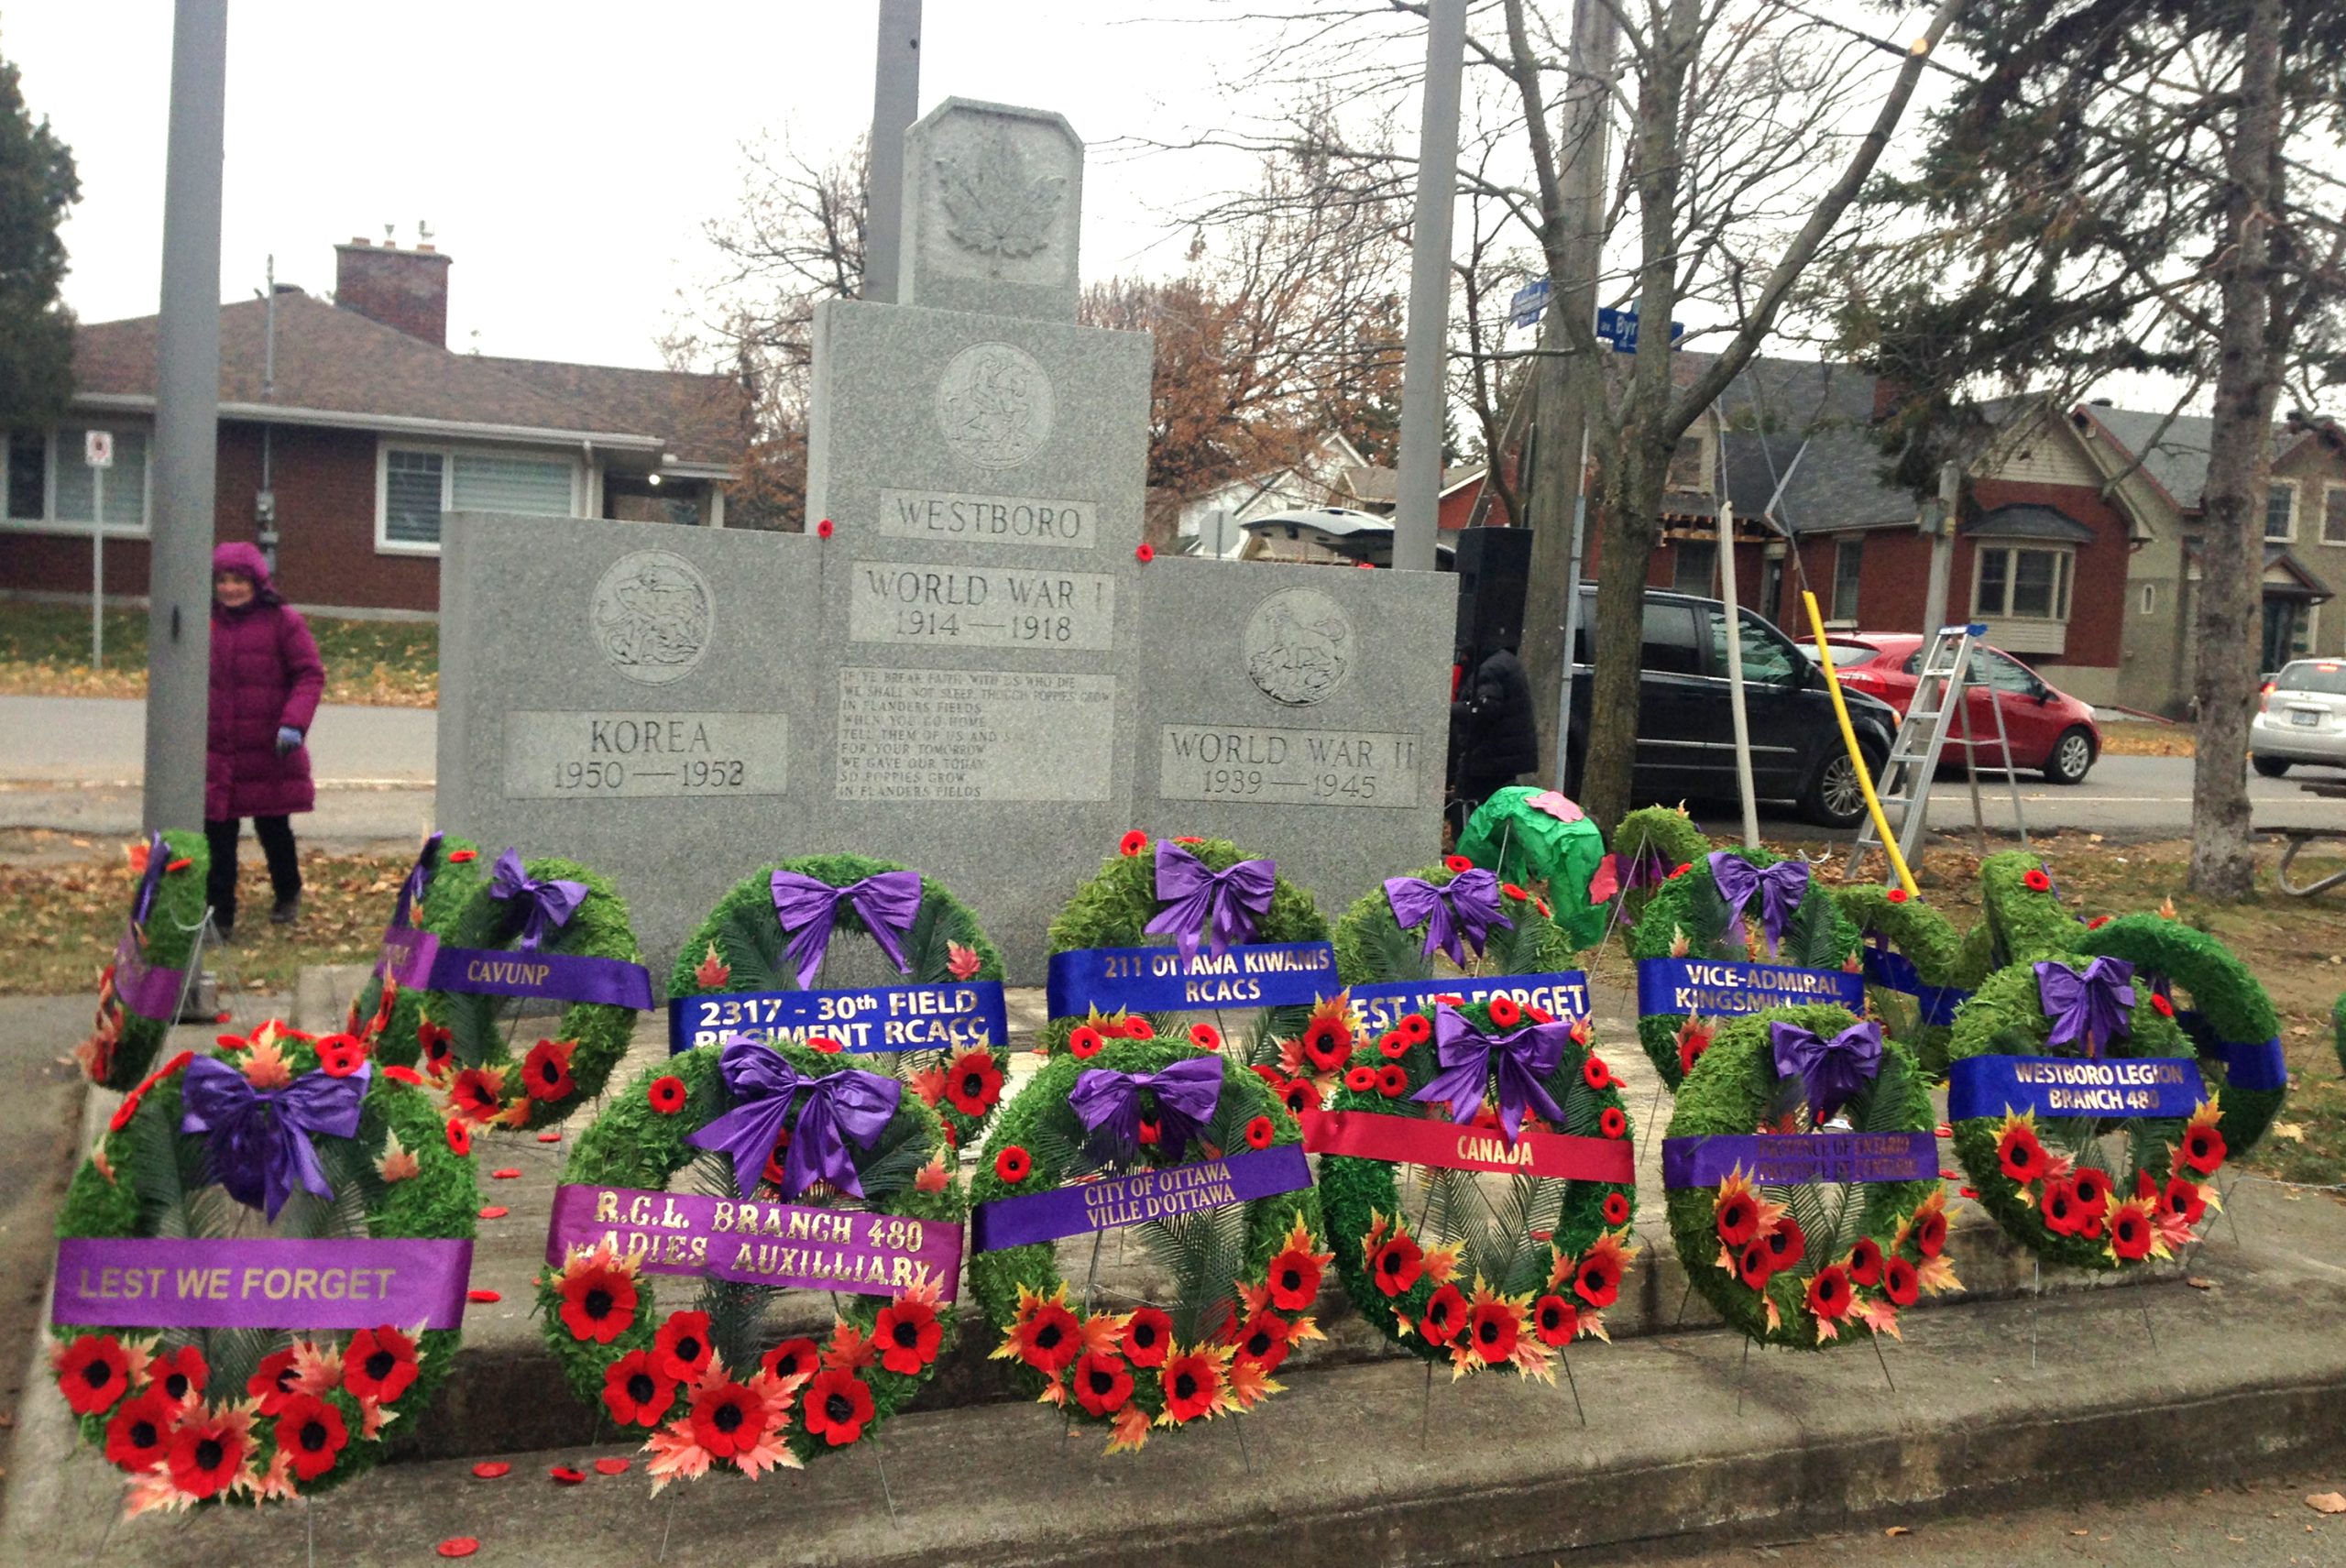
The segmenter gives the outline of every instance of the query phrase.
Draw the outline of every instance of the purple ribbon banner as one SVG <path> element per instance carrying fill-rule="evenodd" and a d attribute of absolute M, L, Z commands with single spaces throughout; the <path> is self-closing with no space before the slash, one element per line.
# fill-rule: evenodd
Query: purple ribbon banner
<path fill-rule="evenodd" d="M 402 987 L 615 1005 L 647 1012 L 654 1007 L 649 973 L 641 965 L 613 959 L 552 952 L 441 948 L 433 933 L 412 928 L 384 933 L 383 970 Z"/>
<path fill-rule="evenodd" d="M 1714 1017 L 1751 1014 L 1777 1007 L 1817 1003 L 1836 1003 L 1857 1013 L 1863 1009 L 1865 979 L 1861 973 L 1712 959 L 1650 958 L 1637 960 L 1639 1013 L 1647 1016 L 1705 1015 Z"/>
<path fill-rule="evenodd" d="M 1285 1146 L 1154 1169 L 977 1204 L 971 1211 L 971 1245 L 974 1252 L 992 1251 L 1118 1228 L 1305 1189 L 1313 1179 L 1300 1145 Z"/>
<path fill-rule="evenodd" d="M 608 1242 L 620 1254 L 638 1254 L 640 1267 L 650 1272 L 719 1278 L 750 1285 L 893 1297 L 926 1280 L 935 1283 L 947 1302 L 958 1295 L 963 1230 L 959 1224 L 868 1212 L 718 1198 L 700 1194 L 568 1184 L 557 1187 L 546 1245 L 546 1261 L 558 1268 L 574 1248 L 592 1248 Z"/>
<path fill-rule="evenodd" d="M 149 967 L 139 944 L 137 930 L 125 931 L 115 951 L 113 984 L 117 997 L 129 1013 L 151 1021 L 169 1022 L 175 1016 L 184 981 L 184 970 Z"/>
<path fill-rule="evenodd" d="M 1831 1133 L 1689 1136 L 1664 1139 L 1662 1146 L 1662 1173 L 1665 1189 L 1714 1188 L 1738 1170 L 1755 1184 L 1790 1186 L 1818 1182 L 1854 1184 L 1938 1180 L 1939 1168 L 1935 1135 L 1927 1131 L 1884 1134 Z"/>
<path fill-rule="evenodd" d="M 454 1330 L 462 1324 L 474 1243 L 457 1239 L 67 1238 L 58 1244 L 51 1319 L 56 1324 L 170 1328 L 258 1328 L 299 1331 L 354 1330 L 382 1325 Z"/>

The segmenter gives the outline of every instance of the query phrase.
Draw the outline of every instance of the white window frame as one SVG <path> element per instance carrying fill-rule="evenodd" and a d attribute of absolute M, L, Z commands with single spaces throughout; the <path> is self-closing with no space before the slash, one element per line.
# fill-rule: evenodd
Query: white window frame
<path fill-rule="evenodd" d="M 388 477 L 389 455 L 395 451 L 437 456 L 441 462 L 441 512 L 443 519 L 452 509 L 455 463 L 458 456 L 513 458 L 543 463 L 559 461 L 568 466 L 571 480 L 570 516 L 584 515 L 586 487 L 592 482 L 578 454 L 566 448 L 498 446 L 465 444 L 448 444 L 384 436 L 378 439 L 374 512 L 374 545 L 378 555 L 438 557 L 442 546 L 437 540 L 428 543 L 393 540 L 388 536 Z"/>
<path fill-rule="evenodd" d="M 6 433 L 0 433 L 0 530 L 87 538 L 92 531 L 90 522 L 58 518 L 56 509 L 60 426 L 49 426 L 42 431 L 45 451 L 41 519 L 21 519 L 5 516 L 9 457 Z M 141 516 L 137 525 L 106 521 L 102 529 L 107 538 L 144 539 L 151 533 L 153 494 L 154 431 L 150 425 L 94 420 L 71 425 L 74 430 L 106 430 L 118 436 L 129 432 L 140 434 L 143 445 Z M 108 470 L 109 477 L 124 470 L 118 466 Z M 76 463 L 82 460 L 81 452 L 71 454 Z"/>
<path fill-rule="evenodd" d="M 2329 524 L 2331 503 L 2336 497 L 2346 496 L 2346 484 L 2330 483 L 2323 487 L 2322 527 L 2319 541 L 2326 544 L 2346 544 L 2346 537 L 2334 539 L 2330 536 Z"/>
<path fill-rule="evenodd" d="M 1846 616 L 1842 615 L 1839 600 L 1842 579 L 1842 562 L 1846 552 L 1854 549 L 1858 552 L 1858 564 L 1856 575 L 1860 580 L 1858 586 L 1861 595 L 1862 554 L 1866 541 L 1863 532 L 1839 536 L 1834 542 L 1830 613 L 1827 619 L 1827 625 L 1854 629 L 1859 625 L 1862 618 L 1855 613 Z"/>
<path fill-rule="evenodd" d="M 1990 640 L 2009 653 L 2058 656 L 2064 652 L 2070 615 L 2074 609 L 2077 581 L 2075 544 L 2031 539 L 1983 540 L 1975 548 L 1969 598 L 1974 620 L 1988 623 Z M 2055 615 L 2047 617 L 2013 615 L 2010 609 L 2016 582 L 2016 558 L 2006 561 L 2002 602 L 1993 607 L 1980 603 L 1984 557 L 1998 553 L 2012 557 L 2028 551 L 2056 555 Z"/>
<path fill-rule="evenodd" d="M 2267 502 L 2266 516 L 2263 525 L 2263 543 L 2286 544 L 2297 543 L 2302 497 L 2297 480 L 2275 478 L 2270 481 L 2270 492 L 2277 492 L 2286 489 L 2289 496 L 2286 530 L 2280 536 L 2269 533 L 2270 494 Z"/>
<path fill-rule="evenodd" d="M 2157 587 L 2155 583 L 2144 583 L 2140 586 L 2137 613 L 2147 616 L 2156 614 Z"/>

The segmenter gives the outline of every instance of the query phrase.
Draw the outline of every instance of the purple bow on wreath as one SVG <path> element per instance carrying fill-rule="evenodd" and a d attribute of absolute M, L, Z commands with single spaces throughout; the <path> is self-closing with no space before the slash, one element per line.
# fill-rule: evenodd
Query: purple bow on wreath
<path fill-rule="evenodd" d="M 784 1199 L 795 1197 L 817 1181 L 827 1181 L 844 1193 L 863 1196 L 848 1143 L 869 1149 L 893 1118 L 903 1086 L 894 1079 L 851 1067 L 820 1076 L 801 1075 L 780 1053 L 762 1042 L 736 1034 L 729 1037 L 719 1058 L 719 1074 L 736 1105 L 685 1139 L 692 1146 L 725 1153 L 733 1162 L 738 1191 L 745 1197 L 754 1192 L 784 1130 L 793 1102 L 805 1096 L 787 1150 L 781 1190 Z"/>
<path fill-rule="evenodd" d="M 2087 1057 L 2096 1057 L 2104 1044 L 2131 1034 L 2131 1011 L 2136 1001 L 2132 981 L 2134 966 L 2125 959 L 2099 957 L 2081 973 L 2055 959 L 2036 962 L 2041 1008 L 2052 1024 L 2047 1044 L 2057 1047 L 2083 1042 Z"/>
<path fill-rule="evenodd" d="M 785 870 L 772 873 L 771 893 L 780 928 L 791 938 L 786 949 L 797 964 L 797 984 L 804 989 L 813 982 L 826 956 L 842 902 L 850 905 L 882 951 L 900 973 L 908 971 L 908 960 L 902 946 L 917 916 L 922 897 L 922 878 L 911 870 L 879 872 L 846 886 L 834 886 L 819 879 Z"/>
<path fill-rule="evenodd" d="M 1496 1078 L 1500 1119 L 1510 1145 L 1518 1139 L 1525 1109 L 1534 1109 L 1552 1125 L 1562 1125 L 1563 1113 L 1542 1082 L 1558 1069 L 1573 1027 L 1565 1022 L 1529 1025 L 1504 1035 L 1487 1036 L 1475 1029 L 1463 1014 L 1445 1003 L 1439 1004 L 1434 1024 L 1438 1074 L 1410 1098 L 1424 1104 L 1446 1103 L 1455 1124 L 1467 1124 L 1481 1112 L 1486 1087 Z"/>
<path fill-rule="evenodd" d="M 1221 872 L 1210 872 L 1188 848 L 1162 841 L 1157 847 L 1155 872 L 1157 893 L 1162 908 L 1144 927 L 1147 933 L 1173 936 L 1185 963 L 1195 959 L 1200 939 L 1211 934 L 1211 953 L 1219 958 L 1233 944 L 1244 944 L 1253 937 L 1256 919 L 1269 909 L 1276 886 L 1276 863 L 1268 860 L 1242 861 Z"/>
<path fill-rule="evenodd" d="M 1512 927 L 1501 911 L 1497 879 L 1493 872 L 1479 867 L 1457 873 L 1446 886 L 1438 887 L 1422 878 L 1403 876 L 1386 879 L 1383 886 L 1397 924 L 1405 931 L 1425 922 L 1428 930 L 1422 952 L 1429 957 L 1440 950 L 1463 969 L 1467 963 L 1466 949 L 1470 945 L 1479 952 L 1493 926 Z"/>
<path fill-rule="evenodd" d="M 1178 1059 L 1155 1073 L 1132 1073 L 1091 1068 L 1080 1074 L 1069 1097 L 1069 1106 L 1112 1159 L 1132 1159 L 1140 1151 L 1140 1096 L 1143 1090 L 1154 1092 L 1157 1109 L 1158 1142 L 1169 1158 L 1178 1159 L 1191 1139 L 1200 1139 L 1217 1106 L 1223 1081 L 1223 1067 L 1219 1057 L 1209 1055 Z"/>
<path fill-rule="evenodd" d="M 143 930 L 170 857 L 167 842 L 162 833 L 157 830 L 150 838 L 145 865 L 135 898 L 132 920 L 134 927 Z"/>
<path fill-rule="evenodd" d="M 256 1089 L 237 1069 L 214 1058 L 197 1057 L 185 1069 L 181 1132 L 208 1134 L 207 1160 L 211 1174 L 239 1203 L 264 1208 L 269 1219 L 275 1220 L 296 1182 L 319 1199 L 331 1201 L 334 1194 L 309 1137 L 312 1134 L 345 1138 L 356 1136 L 371 1068 L 363 1063 L 356 1073 L 337 1078 L 313 1069 L 279 1090 Z"/>
<path fill-rule="evenodd" d="M 1805 861 L 1783 861 L 1760 869 L 1728 850 L 1713 851 L 1707 859 L 1715 883 L 1728 911 L 1728 928 L 1737 941 L 1748 940 L 1745 916 L 1755 893 L 1760 897 L 1760 924 L 1770 953 L 1776 949 L 1810 886 L 1811 873 Z"/>
<path fill-rule="evenodd" d="M 436 829 L 426 838 L 397 895 L 391 923 L 393 927 L 405 928 L 411 925 L 413 909 L 422 901 L 438 867 L 444 834 Z"/>
<path fill-rule="evenodd" d="M 1860 1021 L 1828 1039 L 1802 1025 L 1772 1021 L 1769 1030 L 1775 1069 L 1780 1078 L 1799 1078 L 1814 1125 L 1822 1125 L 1879 1074 L 1883 1047 L 1880 1027 L 1873 1021 Z"/>
<path fill-rule="evenodd" d="M 516 849 L 507 848 L 494 864 L 488 890 L 490 898 L 510 904 L 520 901 L 522 924 L 519 946 L 521 951 L 535 951 L 541 945 L 549 925 L 558 927 L 566 925 L 588 894 L 585 883 L 566 879 L 540 880 L 530 876 Z"/>

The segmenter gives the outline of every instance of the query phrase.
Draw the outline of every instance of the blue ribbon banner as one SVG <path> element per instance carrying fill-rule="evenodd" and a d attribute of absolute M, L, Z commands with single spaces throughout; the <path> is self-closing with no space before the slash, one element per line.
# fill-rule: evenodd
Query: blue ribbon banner
<path fill-rule="evenodd" d="M 1916 997 L 1923 1024 L 1944 1026 L 1952 1025 L 1957 1012 L 1972 993 L 1960 988 L 1925 985 L 1912 960 L 1894 951 L 1868 945 L 1859 949 L 1866 983 Z"/>
<path fill-rule="evenodd" d="M 1738 1170 L 1757 1185 L 1792 1186 L 1818 1182 L 1848 1184 L 1937 1180 L 1940 1173 L 1934 1133 L 1921 1131 L 1881 1134 L 1829 1133 L 1667 1137 L 1662 1144 L 1662 1177 L 1666 1189 L 1715 1188 Z"/>
<path fill-rule="evenodd" d="M 1008 1030 L 1003 988 L 999 982 L 988 981 L 942 984 L 672 996 L 667 1004 L 670 1054 L 719 1043 L 736 1033 L 770 1044 L 777 1040 L 803 1046 L 809 1037 L 832 1037 L 850 1053 L 958 1050 L 981 1046 L 1006 1049 Z"/>
<path fill-rule="evenodd" d="M 2256 1091 L 2285 1090 L 2287 1086 L 2287 1067 L 2279 1037 L 2253 1042 L 2220 1039 L 2199 1011 L 2187 1009 L 2178 1011 L 2175 1018 L 2203 1058 L 2211 1058 L 2225 1063 L 2227 1087 Z"/>
<path fill-rule="evenodd" d="M 2196 1062 L 2189 1058 L 2086 1058 L 1979 1056 L 1960 1058 L 1950 1064 L 1947 1119 L 1957 1121 L 2029 1112 L 2046 1117 L 2187 1118 L 2208 1097 Z"/>
<path fill-rule="evenodd" d="M 1587 978 L 1582 970 L 1558 972 L 1473 978 L 1458 977 L 1357 985 L 1350 988 L 1350 996 L 1371 1035 L 1380 1035 L 1394 1028 L 1403 1017 L 1414 1013 L 1432 1014 L 1438 998 L 1461 998 L 1465 1004 L 1480 1003 L 1503 994 L 1528 1007 L 1538 1007 L 1560 1021 L 1570 1021 L 1590 1014 Z"/>
<path fill-rule="evenodd" d="M 1654 958 L 1637 960 L 1640 1015 L 1653 1016 L 1701 1014 L 1710 1016 L 1747 1014 L 1778 1007 L 1811 1004 L 1837 1004 L 1858 1013 L 1863 1009 L 1865 978 L 1861 973 L 1696 958 Z"/>
<path fill-rule="evenodd" d="M 1102 1014 L 1184 1012 L 1310 1005 L 1341 991 L 1332 945 L 1322 942 L 1232 946 L 1219 957 L 1203 948 L 1186 962 L 1174 948 L 1084 948 L 1052 955 L 1047 971 L 1047 1010 L 1051 1018 L 1081 1017 L 1095 1010 Z"/>

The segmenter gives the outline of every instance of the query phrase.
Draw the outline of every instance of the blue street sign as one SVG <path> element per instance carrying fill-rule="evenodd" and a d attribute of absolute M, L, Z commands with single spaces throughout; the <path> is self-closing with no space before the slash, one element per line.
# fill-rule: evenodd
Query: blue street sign
<path fill-rule="evenodd" d="M 1634 353 L 1637 349 L 1639 316 L 1636 311 L 1600 307 L 1597 312 L 1595 336 L 1610 345 L 1617 352 Z M 1671 325 L 1671 341 L 1673 345 L 1684 334 L 1683 323 L 1672 322 Z"/>
<path fill-rule="evenodd" d="M 1551 288 L 1551 280 L 1543 279 L 1534 280 L 1518 291 L 1509 301 L 1510 323 L 1516 326 L 1529 326 L 1537 323 L 1545 308 Z"/>

